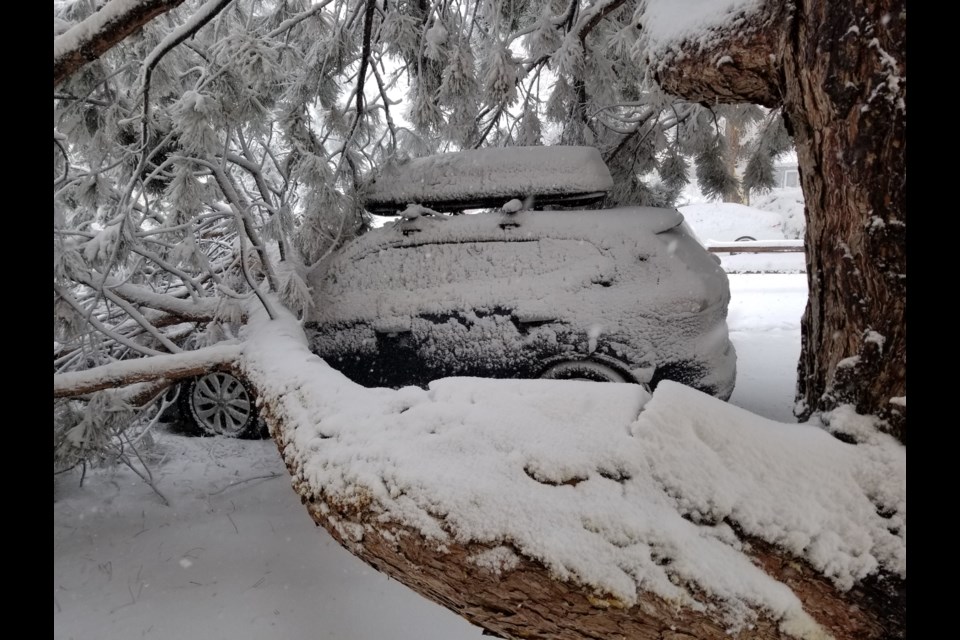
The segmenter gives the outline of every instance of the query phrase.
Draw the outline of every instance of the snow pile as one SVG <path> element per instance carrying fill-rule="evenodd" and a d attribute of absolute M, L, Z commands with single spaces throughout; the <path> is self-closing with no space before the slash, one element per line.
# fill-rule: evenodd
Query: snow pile
<path fill-rule="evenodd" d="M 729 243 L 742 238 L 753 238 L 765 246 L 786 240 L 799 240 L 803 238 L 805 225 L 803 195 L 800 188 L 792 189 L 775 189 L 766 194 L 751 196 L 752 206 L 719 202 L 702 202 L 681 206 L 678 209 L 698 239 L 706 246 Z M 802 251 L 794 253 L 749 253 L 750 241 L 744 241 L 744 252 L 722 252 L 715 254 L 721 258 L 723 269 L 728 273 L 803 273 L 806 269 L 805 255 Z"/>
<path fill-rule="evenodd" d="M 683 206 L 678 208 L 685 220 L 702 243 L 735 241 L 747 236 L 755 240 L 781 240 L 786 238 L 782 228 L 783 216 L 771 211 L 734 203 L 710 202 Z"/>
<path fill-rule="evenodd" d="M 767 193 L 751 195 L 751 202 L 753 207 L 759 209 L 780 214 L 781 218 L 781 230 L 786 238 L 803 239 L 805 227 L 804 206 L 804 196 L 801 187 L 792 188 L 776 188 Z"/>
<path fill-rule="evenodd" d="M 626 605 L 636 604 L 640 592 L 650 591 L 679 605 L 703 609 L 700 591 L 724 606 L 732 627 L 748 624 L 759 611 L 781 621 L 781 629 L 797 637 L 825 637 L 790 590 L 763 572 L 745 555 L 728 521 L 749 535 L 783 546 L 804 558 L 843 588 L 879 568 L 905 577 L 906 532 L 905 449 L 880 433 L 857 446 L 842 443 L 817 427 L 774 423 L 677 384 L 663 382 L 652 398 L 639 386 L 566 381 L 451 378 L 437 381 L 428 388 L 368 389 L 355 385 L 308 351 L 302 330 L 292 318 L 255 326 L 246 354 L 246 372 L 282 420 L 285 460 L 318 502 L 369 505 L 381 524 L 400 523 L 437 542 L 478 542 L 499 550 L 476 560 L 507 572 L 512 564 L 509 550 L 543 563 L 557 578 L 581 584 Z M 331 511 L 331 524 L 362 545 L 363 527 L 338 523 Z"/>

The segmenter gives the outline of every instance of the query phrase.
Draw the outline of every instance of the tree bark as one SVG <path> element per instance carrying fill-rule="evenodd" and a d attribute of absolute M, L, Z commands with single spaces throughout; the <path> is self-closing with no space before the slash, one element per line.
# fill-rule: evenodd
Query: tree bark
<path fill-rule="evenodd" d="M 632 606 L 596 594 L 578 584 L 555 578 L 543 564 L 516 553 L 517 563 L 497 570 L 480 566 L 470 559 L 492 547 L 475 542 L 431 541 L 410 527 L 384 519 L 371 490 L 359 485 L 348 499 L 307 483 L 303 470 L 290 462 L 296 455 L 284 455 L 295 488 L 315 523 L 328 531 L 345 549 L 434 602 L 440 604 L 486 630 L 489 635 L 511 639 L 574 640 L 797 640 L 774 621 L 760 616 L 749 628 L 735 631 L 725 625 L 715 609 L 700 611 L 668 602 L 651 593 L 644 593 L 639 604 Z M 843 593 L 806 563 L 765 542 L 739 536 L 756 564 L 799 596 L 804 608 L 828 634 L 814 637 L 841 640 L 891 640 L 905 638 L 905 580 L 885 574 L 875 576 Z M 284 438 L 296 430 L 284 426 L 266 398 L 260 414 L 266 419 L 282 453 L 295 445 Z M 711 599 L 700 593 L 703 602 Z"/>
<path fill-rule="evenodd" d="M 804 0 L 794 3 L 770 0 L 762 10 L 749 18 L 751 28 L 725 38 L 712 49 L 703 52 L 690 43 L 686 57 L 675 57 L 656 74 L 664 89 L 685 98 L 709 103 L 756 102 L 769 107 L 783 105 L 786 123 L 794 138 L 805 201 L 807 262 L 809 298 L 802 320 L 802 351 L 798 369 L 798 417 L 805 420 L 815 411 L 828 411 L 840 404 L 853 404 L 859 413 L 881 416 L 890 432 L 906 443 L 906 136 L 906 13 L 904 0 L 851 1 Z M 721 53 L 733 62 L 716 66 Z"/>
<path fill-rule="evenodd" d="M 731 176 L 737 176 L 737 162 L 740 151 L 741 123 L 732 117 L 727 117 L 725 123 L 725 128 L 724 132 L 727 145 L 724 161 Z M 724 194 L 723 201 L 729 203 L 744 204 L 744 198 L 739 187 L 737 189 L 726 194 Z"/>
<path fill-rule="evenodd" d="M 96 59 L 154 18 L 182 4 L 184 0 L 142 0 L 137 3 L 131 4 L 121 0 L 113 0 L 102 7 L 98 11 L 54 39 L 54 88 L 86 64 Z"/>

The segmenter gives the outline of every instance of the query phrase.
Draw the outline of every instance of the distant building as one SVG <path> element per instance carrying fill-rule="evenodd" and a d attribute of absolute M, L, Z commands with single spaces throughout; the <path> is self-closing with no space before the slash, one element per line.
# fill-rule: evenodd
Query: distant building
<path fill-rule="evenodd" d="M 775 188 L 800 188 L 798 165 L 795 153 L 790 153 L 781 157 L 780 161 L 775 164 L 774 168 Z"/>

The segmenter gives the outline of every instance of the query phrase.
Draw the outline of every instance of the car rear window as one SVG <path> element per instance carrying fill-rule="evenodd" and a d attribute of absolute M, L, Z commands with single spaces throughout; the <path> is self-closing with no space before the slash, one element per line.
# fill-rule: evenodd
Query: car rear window
<path fill-rule="evenodd" d="M 597 274 L 606 262 L 598 249 L 588 241 L 543 238 L 526 241 L 497 241 L 436 244 L 385 248 L 332 269 L 325 284 L 326 293 L 335 296 L 363 290 L 386 291 L 416 291 L 472 282 L 522 280 L 560 272 L 563 280 L 569 283 L 579 280 L 588 281 Z"/>

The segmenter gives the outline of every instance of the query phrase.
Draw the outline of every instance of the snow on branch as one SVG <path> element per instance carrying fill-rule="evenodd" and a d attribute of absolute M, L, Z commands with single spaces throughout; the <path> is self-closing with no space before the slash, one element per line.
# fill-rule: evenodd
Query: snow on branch
<path fill-rule="evenodd" d="M 216 317 L 220 305 L 233 304 L 220 298 L 208 297 L 210 298 L 184 299 L 168 294 L 158 293 L 147 288 L 126 282 L 107 280 L 101 287 L 109 290 L 118 297 L 129 302 L 168 313 L 183 321 L 208 321 Z M 80 282 L 95 289 L 101 289 L 96 278 L 79 273 L 71 274 Z"/>
<path fill-rule="evenodd" d="M 104 6 L 87 18 L 69 28 L 65 32 L 54 38 L 54 88 L 84 65 L 96 59 L 155 17 L 173 9 L 183 3 L 184 0 L 110 0 Z"/>
<path fill-rule="evenodd" d="M 780 76 L 777 72 L 778 40 L 783 36 L 789 3 L 772 0 L 732 0 L 728 3 L 705 0 L 677 3 L 670 0 L 649 0 L 637 10 L 636 19 L 640 35 L 633 52 L 645 60 L 649 71 L 665 91 L 691 100 L 714 103 L 753 102 L 770 107 L 778 105 L 781 99 Z"/>
<path fill-rule="evenodd" d="M 859 445 L 844 444 L 819 427 L 771 422 L 684 386 L 664 381 L 652 397 L 639 386 L 569 381 L 450 378 L 433 382 L 429 388 L 366 389 L 351 382 L 309 352 L 301 327 L 287 316 L 276 322 L 255 322 L 240 366 L 261 394 L 264 412 L 310 514 L 358 555 L 441 603 L 447 596 L 437 581 L 401 573 L 393 562 L 444 566 L 454 575 L 469 563 L 502 580 L 519 567 L 541 566 L 541 573 L 580 592 L 589 609 L 651 624 L 650 603 L 672 606 L 679 621 L 689 616 L 722 620 L 720 634 L 765 624 L 773 633 L 752 637 L 845 638 L 822 619 L 823 611 L 752 561 L 749 539 L 778 546 L 830 581 L 836 594 L 877 573 L 905 580 L 906 531 L 905 448 L 883 433 Z M 467 593 L 461 613 L 493 630 L 510 628 L 507 614 L 492 614 Z M 524 593 L 527 607 L 537 607 L 536 594 Z M 411 562 L 412 537 L 421 543 Z"/>
<path fill-rule="evenodd" d="M 166 35 L 162 41 L 156 45 L 144 60 L 143 65 L 145 79 L 144 84 L 149 86 L 149 78 L 152 70 L 164 55 L 204 26 L 229 4 L 233 0 L 210 0 L 200 7 L 189 19 Z"/>
<path fill-rule="evenodd" d="M 198 375 L 216 367 L 227 367 L 233 365 L 239 360 L 242 350 L 241 346 L 236 344 L 220 344 L 210 347 L 168 355 L 162 355 L 114 362 L 109 364 L 85 370 L 54 375 L 54 398 L 71 397 L 82 395 L 105 389 L 119 387 L 164 378 L 172 380 Z"/>

